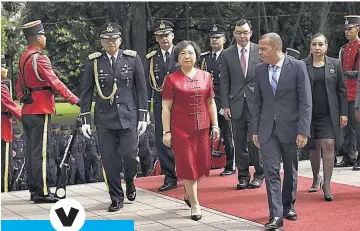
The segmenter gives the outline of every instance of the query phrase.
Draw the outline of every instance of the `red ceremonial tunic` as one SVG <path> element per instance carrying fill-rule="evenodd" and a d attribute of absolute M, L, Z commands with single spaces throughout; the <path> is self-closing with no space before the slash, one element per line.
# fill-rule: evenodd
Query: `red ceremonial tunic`
<path fill-rule="evenodd" d="M 5 83 L 2 82 L 1 85 L 1 139 L 6 142 L 12 142 L 13 138 L 12 116 L 15 116 L 17 120 L 21 121 L 21 109 L 15 103 L 12 99 L 8 88 Z"/>
<path fill-rule="evenodd" d="M 208 176 L 210 172 L 211 162 L 209 126 L 210 128 L 210 115 L 207 106 L 207 99 L 214 98 L 215 94 L 214 95 L 212 80 L 210 73 L 197 69 L 196 75 L 192 79 L 188 77 L 180 70 L 171 74 L 166 78 L 161 97 L 165 100 L 173 100 L 171 111 L 171 125 L 172 147 L 174 154 L 177 175 L 179 179 L 196 180 L 204 175 Z"/>
<path fill-rule="evenodd" d="M 37 70 L 39 75 L 41 79 L 36 76 L 33 66 L 33 59 L 31 58 L 27 61 L 23 70 L 25 77 L 26 85 L 31 88 L 47 87 L 51 86 L 52 90 L 56 92 L 60 95 L 71 104 L 76 104 L 79 100 L 58 78 L 53 71 L 50 60 L 47 56 L 43 54 L 39 54 L 37 61 Z M 31 104 L 24 104 L 22 108 L 22 114 L 55 114 L 55 104 L 54 95 L 51 91 L 47 90 L 41 90 L 32 92 L 32 96 L 35 101 Z M 41 52 L 38 48 L 30 45 L 26 51 L 22 55 L 20 61 L 20 68 L 22 69 L 24 65 L 25 60 L 31 53 L 36 52 Z M 17 96 L 19 101 L 23 95 L 23 93 L 20 88 L 23 82 L 20 72 L 19 73 L 16 88 Z"/>
<path fill-rule="evenodd" d="M 342 60 L 343 70 L 344 72 L 352 70 L 355 60 L 356 55 L 358 54 L 359 44 L 360 39 L 356 39 L 352 44 L 349 43 L 345 45 L 343 54 L 341 58 Z M 355 99 L 357 87 L 357 79 L 352 79 L 346 78 L 345 81 L 347 92 L 348 101 L 354 101 Z M 360 57 L 358 57 L 358 62 L 356 65 L 355 71 L 360 69 L 359 68 Z"/>

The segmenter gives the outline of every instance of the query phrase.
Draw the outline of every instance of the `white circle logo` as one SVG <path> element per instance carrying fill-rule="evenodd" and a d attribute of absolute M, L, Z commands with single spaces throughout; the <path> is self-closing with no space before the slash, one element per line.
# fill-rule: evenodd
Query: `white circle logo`
<path fill-rule="evenodd" d="M 55 230 L 60 231 L 79 231 L 84 224 L 85 220 L 85 211 L 82 205 L 77 201 L 73 199 L 64 199 L 57 201 L 53 206 L 50 211 L 50 220 L 51 224 Z"/>

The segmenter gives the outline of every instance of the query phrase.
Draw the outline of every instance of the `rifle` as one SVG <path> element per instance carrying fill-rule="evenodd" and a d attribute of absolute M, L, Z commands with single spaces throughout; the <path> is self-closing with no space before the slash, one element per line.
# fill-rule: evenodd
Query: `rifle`
<path fill-rule="evenodd" d="M 20 170 L 18 169 L 16 169 L 16 173 L 17 177 L 15 179 L 12 183 L 12 191 L 16 191 L 21 189 L 20 186 L 24 184 L 24 182 L 26 179 L 26 171 L 25 167 L 26 161 L 24 157 Z"/>
<path fill-rule="evenodd" d="M 62 199 L 66 198 L 66 187 L 68 180 L 68 175 L 70 168 L 70 164 L 72 147 L 74 143 L 76 137 L 80 126 L 81 126 L 81 120 L 79 115 L 74 125 L 74 129 L 71 134 L 68 141 L 67 147 L 66 147 L 64 155 L 59 166 L 57 177 L 55 196 L 60 199 Z"/>

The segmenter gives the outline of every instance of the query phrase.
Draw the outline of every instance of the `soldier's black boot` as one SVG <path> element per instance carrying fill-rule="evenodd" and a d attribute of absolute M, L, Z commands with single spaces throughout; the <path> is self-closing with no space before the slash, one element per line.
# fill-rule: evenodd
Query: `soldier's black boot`
<path fill-rule="evenodd" d="M 34 201 L 35 193 L 36 192 L 30 192 L 30 201 Z"/>
<path fill-rule="evenodd" d="M 55 203 L 60 200 L 53 195 L 55 194 L 50 193 L 49 195 L 45 196 L 41 196 L 35 195 L 34 198 L 34 202 L 35 204 L 46 203 Z"/>
<path fill-rule="evenodd" d="M 136 198 L 136 189 L 134 184 L 133 181 L 132 182 L 126 183 L 126 196 L 129 201 L 134 201 Z"/>

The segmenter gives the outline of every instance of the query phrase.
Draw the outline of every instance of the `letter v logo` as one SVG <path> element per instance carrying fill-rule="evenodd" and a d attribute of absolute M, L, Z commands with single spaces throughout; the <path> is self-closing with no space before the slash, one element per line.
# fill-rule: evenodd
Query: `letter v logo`
<path fill-rule="evenodd" d="M 50 220 L 51 224 L 55 230 L 60 231 L 79 231 L 84 224 L 85 220 L 85 211 L 81 204 L 75 200 L 71 199 L 62 199 L 53 205 L 50 211 Z"/>

